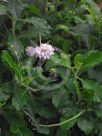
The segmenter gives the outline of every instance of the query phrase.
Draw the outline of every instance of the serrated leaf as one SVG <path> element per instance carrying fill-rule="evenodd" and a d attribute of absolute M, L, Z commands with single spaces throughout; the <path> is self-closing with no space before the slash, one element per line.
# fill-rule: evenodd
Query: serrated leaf
<path fill-rule="evenodd" d="M 45 19 L 37 17 L 30 17 L 32 18 L 28 18 L 24 19 L 24 22 L 28 24 L 29 24 L 28 32 L 27 30 L 25 34 L 23 34 L 23 35 L 28 38 L 29 37 L 38 37 L 39 35 L 43 36 L 47 36 L 51 34 L 50 33 L 51 27 L 50 27 Z"/>
<path fill-rule="evenodd" d="M 83 69 L 88 69 L 94 67 L 96 65 L 100 64 L 102 61 L 102 52 L 98 51 L 91 51 L 91 53 L 90 51 L 84 60 L 84 62 L 82 68 Z"/>
<path fill-rule="evenodd" d="M 77 70 L 81 70 L 80 69 L 83 64 L 83 56 L 81 54 L 77 54 L 74 59 L 74 64 Z"/>

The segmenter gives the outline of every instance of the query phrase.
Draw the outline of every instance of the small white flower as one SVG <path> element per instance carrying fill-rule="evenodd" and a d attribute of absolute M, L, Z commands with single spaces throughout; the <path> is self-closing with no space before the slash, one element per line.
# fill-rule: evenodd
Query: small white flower
<path fill-rule="evenodd" d="M 28 56 L 33 56 L 35 52 L 35 49 L 31 46 L 26 48 L 26 52 Z"/>
<path fill-rule="evenodd" d="M 46 44 L 41 44 L 40 46 L 35 48 L 35 53 L 34 53 L 36 56 L 37 57 L 41 59 L 41 58 L 44 59 L 49 59 L 54 53 L 54 49 L 51 45 L 44 43 Z"/>
<path fill-rule="evenodd" d="M 27 47 L 26 51 L 29 56 L 34 56 L 34 55 L 40 59 L 45 59 L 45 60 L 50 58 L 54 53 L 54 48 L 50 45 L 46 43 L 45 44 L 41 44 L 41 45 L 34 48 L 32 47 Z"/>

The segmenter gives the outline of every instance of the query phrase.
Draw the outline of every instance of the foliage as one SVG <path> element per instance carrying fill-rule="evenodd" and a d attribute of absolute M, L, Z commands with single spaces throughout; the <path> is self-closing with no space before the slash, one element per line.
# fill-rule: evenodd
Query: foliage
<path fill-rule="evenodd" d="M 102 72 L 102 23 L 102 14 L 96 3 L 92 0 L 51 0 L 13 0 L 1 0 L 0 3 L 0 120 L 1 136 L 48 136 L 78 136 L 101 136 L 102 130 L 102 78 L 101 80 Z M 31 57 L 27 56 L 25 49 L 29 46 L 36 47 L 42 43 L 48 43 L 54 46 L 55 52 L 49 60 L 42 60 L 35 57 L 36 56 Z"/>

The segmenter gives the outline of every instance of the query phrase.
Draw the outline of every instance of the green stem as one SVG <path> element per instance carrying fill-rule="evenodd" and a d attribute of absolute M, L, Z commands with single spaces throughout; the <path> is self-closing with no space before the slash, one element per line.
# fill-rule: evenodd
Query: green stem
<path fill-rule="evenodd" d="M 73 67 L 72 69 L 71 67 L 70 69 L 72 72 L 74 76 L 74 81 L 73 82 L 75 85 L 77 95 L 78 99 L 78 104 L 80 101 L 81 96 L 80 92 L 77 79 L 78 79 L 78 72 L 74 71 Z"/>
<path fill-rule="evenodd" d="M 47 125 L 39 124 L 37 124 L 38 126 L 43 127 L 47 127 L 47 128 L 51 127 L 55 127 L 63 125 L 71 121 L 76 119 L 82 115 L 84 112 L 85 114 L 85 110 L 82 111 L 73 117 L 64 121 L 60 123 Z"/>
<path fill-rule="evenodd" d="M 78 84 L 77 79 L 75 78 L 74 82 L 76 89 L 78 100 L 78 104 L 80 101 L 81 96 Z"/>
<path fill-rule="evenodd" d="M 39 90 L 40 89 L 35 89 L 22 83 L 20 83 L 20 84 L 33 92 L 38 92 Z"/>
<path fill-rule="evenodd" d="M 12 34 L 14 38 L 14 45 L 16 44 L 16 36 L 15 32 L 16 28 L 16 22 L 17 18 L 16 17 L 12 17 Z M 14 52 L 18 62 L 19 64 L 19 59 L 18 54 L 15 48 L 14 46 L 14 48 Z"/>
<path fill-rule="evenodd" d="M 14 16 L 12 19 L 12 33 L 15 38 L 15 31 L 16 19 Z"/>

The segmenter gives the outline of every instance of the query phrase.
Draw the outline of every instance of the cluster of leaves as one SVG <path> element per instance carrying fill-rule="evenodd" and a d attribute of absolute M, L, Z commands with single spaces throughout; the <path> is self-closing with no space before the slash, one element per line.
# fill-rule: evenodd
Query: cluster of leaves
<path fill-rule="evenodd" d="M 1 136 L 50 136 L 98 136 L 102 136 L 102 81 L 101 77 L 102 73 L 102 46 L 101 48 L 102 40 L 102 14 L 99 8 L 94 1 L 90 0 L 19 0 L 9 0 L 5 1 L 1 0 L 0 3 L 0 120 Z M 48 60 L 43 61 L 35 57 L 28 57 L 25 51 L 26 47 L 39 45 L 39 36 L 41 36 L 42 43 L 46 43 L 49 42 L 56 50 L 54 55 Z"/>

